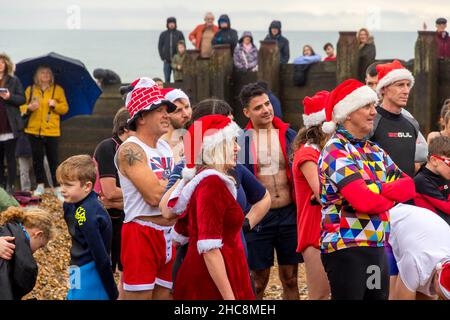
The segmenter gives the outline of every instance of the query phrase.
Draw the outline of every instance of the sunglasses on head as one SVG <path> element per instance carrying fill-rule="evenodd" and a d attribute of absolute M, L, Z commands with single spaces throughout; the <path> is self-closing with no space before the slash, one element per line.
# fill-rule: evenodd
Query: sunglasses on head
<path fill-rule="evenodd" d="M 432 155 L 432 157 L 436 157 L 434 158 L 441 160 L 448 166 L 450 166 L 450 159 L 448 158 L 441 157 L 436 155 Z"/>

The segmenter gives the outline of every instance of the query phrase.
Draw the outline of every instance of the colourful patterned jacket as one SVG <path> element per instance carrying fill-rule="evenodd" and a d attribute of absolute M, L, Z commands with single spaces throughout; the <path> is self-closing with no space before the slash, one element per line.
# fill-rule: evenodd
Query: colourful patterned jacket
<path fill-rule="evenodd" d="M 328 142 L 322 151 L 318 164 L 321 198 L 323 204 L 322 215 L 321 249 L 323 253 L 327 253 L 346 248 L 360 246 L 383 247 L 389 233 L 389 210 L 398 202 L 403 202 L 413 197 L 415 192 L 413 180 L 401 171 L 384 150 L 375 143 L 368 140 L 357 140 L 340 125 L 337 131 Z"/>

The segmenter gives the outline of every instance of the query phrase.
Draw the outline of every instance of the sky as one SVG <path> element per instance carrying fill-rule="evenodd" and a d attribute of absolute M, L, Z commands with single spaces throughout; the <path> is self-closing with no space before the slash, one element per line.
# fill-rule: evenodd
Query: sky
<path fill-rule="evenodd" d="M 154 0 L 0 0 L 0 29 L 27 29 L 31 30 L 42 29 L 120 30 L 164 30 L 167 16 L 175 16 L 178 21 L 178 29 L 190 30 L 202 22 L 205 11 L 212 11 L 217 17 L 224 12 L 230 16 L 232 27 L 241 30 L 266 30 L 272 19 L 282 20 L 283 30 L 299 30 L 336 31 L 356 30 L 363 26 L 378 31 L 415 31 L 421 29 L 425 21 L 429 30 L 434 30 L 434 20 L 445 12 L 450 20 L 450 0 L 444 0 L 351 0 L 225 0 L 172 0 L 166 1 Z"/>

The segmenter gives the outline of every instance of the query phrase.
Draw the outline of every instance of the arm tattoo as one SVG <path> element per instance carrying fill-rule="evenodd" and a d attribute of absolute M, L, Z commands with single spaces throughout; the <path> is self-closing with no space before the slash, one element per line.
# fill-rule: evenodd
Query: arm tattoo
<path fill-rule="evenodd" d="M 122 156 L 123 158 L 129 166 L 133 166 L 137 161 L 142 162 L 143 162 L 143 156 L 142 152 L 133 146 L 126 146 L 122 152 Z"/>

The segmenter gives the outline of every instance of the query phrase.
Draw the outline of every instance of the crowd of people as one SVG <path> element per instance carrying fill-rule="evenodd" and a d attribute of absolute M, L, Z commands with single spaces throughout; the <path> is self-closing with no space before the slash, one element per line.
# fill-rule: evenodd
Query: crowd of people
<path fill-rule="evenodd" d="M 225 14 L 221 15 L 217 21 L 218 25 L 214 24 L 215 17 L 213 13 L 207 12 L 204 17 L 204 23 L 197 25 L 188 37 L 195 49 L 199 50 L 200 57 L 207 58 L 211 57 L 213 45 L 230 44 L 235 70 L 246 72 L 251 71 L 257 71 L 258 65 L 258 49 L 254 43 L 252 33 L 248 31 L 244 31 L 239 39 L 237 31 L 232 28 L 229 16 Z M 182 81 L 182 66 L 186 49 L 185 39 L 183 33 L 177 29 L 176 17 L 169 17 L 166 24 L 167 30 L 160 34 L 158 46 L 159 53 L 164 65 L 164 76 L 165 82 L 170 82 L 172 70 L 174 81 Z M 374 62 L 376 57 L 376 49 L 373 37 L 367 28 L 361 28 L 357 33 L 359 67 L 357 79 L 363 82 L 368 66 Z M 321 55 L 315 53 L 314 49 L 309 45 L 304 45 L 301 55 L 292 60 L 294 64 L 308 65 L 321 61 L 336 61 L 336 53 L 333 44 L 327 42 L 323 48 L 325 56 L 322 60 Z M 270 23 L 265 40 L 276 40 L 280 53 L 280 63 L 285 64 L 289 62 L 290 58 L 289 40 L 282 33 L 282 26 L 281 21 L 275 20 Z M 436 36 L 438 47 L 437 53 L 439 58 L 450 58 L 450 37 L 447 31 L 447 20 L 439 17 L 436 21 Z"/>
<path fill-rule="evenodd" d="M 416 119 L 405 110 L 414 80 L 413 74 L 398 61 L 367 64 L 363 82 L 348 78 L 329 92 L 322 90 L 303 99 L 303 127 L 297 133 L 278 116 L 270 92 L 262 83 L 248 83 L 239 94 L 240 110 L 249 121 L 243 129 L 234 122 L 233 108 L 225 101 L 211 98 L 192 106 L 188 95 L 180 89 L 163 88 L 153 79 L 141 77 L 122 90 L 126 105 L 115 114 L 111 137 L 100 142 L 92 155 L 75 155 L 58 164 L 56 149 L 60 128 L 60 118 L 68 109 L 63 89 L 54 82 L 51 68 L 42 65 L 36 72 L 34 83 L 23 91 L 6 54 L 0 58 L 0 75 L 8 91 L 0 93 L 2 118 L 0 137 L 2 148 L 15 151 L 21 137 L 30 144 L 29 152 L 36 175 L 37 195 L 44 187 L 44 154 L 47 159 L 56 194 L 63 199 L 64 216 L 72 242 L 70 253 L 70 287 L 66 299 L 125 300 L 175 299 L 180 300 L 250 300 L 263 298 L 276 257 L 283 299 L 299 300 L 298 268 L 304 262 L 309 299 L 362 300 L 413 299 L 450 299 L 450 139 L 448 128 L 450 102 L 446 100 L 440 116 L 442 131 L 431 133 L 425 138 Z M 34 288 L 38 269 L 33 253 L 47 244 L 54 234 L 52 216 L 43 209 L 19 208 L 13 204 L 0 214 L 0 299 L 20 299 Z M 204 22 L 189 37 L 202 53 L 208 50 L 209 42 L 234 41 L 236 54 L 242 44 L 245 56 L 252 44 L 251 34 L 245 33 L 238 41 L 237 33 L 230 30 L 230 19 L 225 14 L 219 18 L 219 27 L 215 32 L 213 15 L 207 14 Z M 368 30 L 361 30 L 362 47 L 371 52 Z M 273 22 L 270 27 L 271 36 L 281 36 L 281 23 Z M 312 59 L 315 55 L 311 46 L 304 46 L 303 55 Z M 182 66 L 176 59 L 165 62 L 165 68 Z M 176 30 L 176 20 L 169 18 L 168 30 Z M 185 51 L 184 43 L 177 41 L 178 51 Z M 119 282 L 114 281 L 116 272 L 121 276 Z"/>

